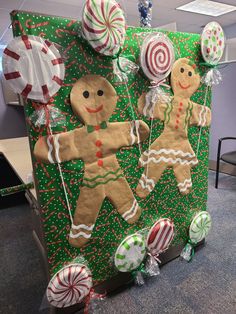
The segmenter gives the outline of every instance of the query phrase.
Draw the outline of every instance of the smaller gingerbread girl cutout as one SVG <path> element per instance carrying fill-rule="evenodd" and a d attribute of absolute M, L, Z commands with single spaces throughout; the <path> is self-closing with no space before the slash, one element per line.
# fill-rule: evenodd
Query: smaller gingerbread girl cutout
<path fill-rule="evenodd" d="M 100 208 L 106 196 L 111 202 L 125 221 L 130 224 L 135 223 L 139 218 L 141 214 L 141 210 L 124 176 L 116 158 L 116 152 L 122 147 L 127 146 L 131 146 L 147 138 L 149 133 L 149 128 L 144 122 L 140 120 L 129 122 L 117 122 L 109 123 L 108 120 L 112 114 L 117 104 L 117 94 L 113 86 L 103 77 L 96 75 L 87 75 L 78 80 L 73 87 L 70 96 L 72 108 L 74 112 L 85 125 L 72 131 L 41 138 L 36 144 L 34 150 L 34 154 L 37 160 L 49 163 L 59 163 L 76 159 L 82 159 L 84 162 L 84 176 L 79 196 L 69 237 L 69 241 L 71 245 L 78 248 L 84 246 L 90 239 Z"/>
<path fill-rule="evenodd" d="M 189 99 L 197 90 L 200 84 L 200 76 L 196 70 L 196 65 L 186 58 L 181 58 L 174 63 L 171 75 L 171 85 L 174 95 L 170 104 L 164 103 L 156 103 L 153 110 L 152 117 L 164 121 L 164 129 L 162 133 L 152 144 L 149 150 L 143 153 L 139 162 L 141 166 L 145 168 L 136 190 L 139 197 L 144 198 L 153 190 L 156 184 L 160 179 L 166 168 L 172 167 L 175 175 L 180 193 L 185 195 L 189 193 L 192 187 L 191 172 L 191 168 L 198 164 L 198 160 L 194 152 L 188 139 L 188 127 L 194 125 L 202 127 L 209 126 L 211 119 L 211 111 L 208 107 L 197 104 Z M 146 114 L 146 103 L 145 94 L 141 94 L 138 104 L 139 113 Z"/>

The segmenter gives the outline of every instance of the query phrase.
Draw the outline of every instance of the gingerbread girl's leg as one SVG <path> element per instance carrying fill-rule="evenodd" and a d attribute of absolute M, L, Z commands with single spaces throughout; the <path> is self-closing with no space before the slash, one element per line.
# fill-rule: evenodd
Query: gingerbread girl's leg
<path fill-rule="evenodd" d="M 123 218 L 125 220 L 130 224 L 135 223 L 139 218 L 141 214 L 141 209 L 138 204 L 135 198 L 134 197 L 133 193 L 128 184 L 124 176 L 121 176 L 120 178 L 106 185 L 106 195 L 117 210 L 119 213 Z"/>
<path fill-rule="evenodd" d="M 151 162 L 149 164 L 145 165 L 145 169 L 139 181 L 139 183 L 136 189 L 136 191 L 137 195 L 141 198 L 145 198 L 146 197 L 152 192 L 155 187 L 156 183 L 158 182 L 162 175 L 165 169 L 167 168 L 168 164 L 164 162 L 157 163 Z"/>
<path fill-rule="evenodd" d="M 185 195 L 189 193 L 190 192 L 192 188 L 191 171 L 191 167 L 190 165 L 186 165 L 176 164 L 173 168 L 176 179 L 178 184 L 178 188 L 181 194 Z"/>
<path fill-rule="evenodd" d="M 69 243 L 73 246 L 79 248 L 85 245 L 89 240 L 92 234 L 93 229 L 100 209 L 103 201 L 105 197 L 103 186 L 99 185 L 94 188 L 89 188 L 84 186 L 80 189 L 80 193 L 75 212 L 74 217 L 73 225 L 71 226 L 71 230 L 69 238 Z"/>

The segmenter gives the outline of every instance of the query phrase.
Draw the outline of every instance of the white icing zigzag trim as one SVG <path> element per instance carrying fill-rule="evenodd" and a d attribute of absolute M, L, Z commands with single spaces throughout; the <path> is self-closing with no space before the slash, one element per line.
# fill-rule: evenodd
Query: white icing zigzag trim
<path fill-rule="evenodd" d="M 157 158 L 152 157 L 147 160 L 148 161 L 142 161 L 144 160 L 140 159 L 140 162 L 143 166 L 150 163 L 151 162 L 158 163 L 162 162 L 162 161 L 167 163 L 170 162 L 173 164 L 180 163 L 182 165 L 189 165 L 191 164 L 196 165 L 198 162 L 198 160 L 191 160 L 191 161 L 180 159 L 182 158 L 175 158 L 177 159 L 161 157 L 157 159 Z"/>
<path fill-rule="evenodd" d="M 87 234 L 83 232 L 78 232 L 80 233 L 73 234 L 71 230 L 69 237 L 70 235 L 71 238 L 75 238 L 82 237 L 88 239 L 91 237 L 91 234 Z"/>
<path fill-rule="evenodd" d="M 49 162 L 53 164 L 54 163 L 55 163 L 52 157 L 53 146 L 50 141 L 52 137 L 53 136 L 48 136 L 47 141 L 48 146 L 49 150 L 48 153 L 48 158 Z"/>
<path fill-rule="evenodd" d="M 55 156 L 58 163 L 62 163 L 61 162 L 59 155 L 59 151 L 60 147 L 59 140 L 60 134 L 56 134 L 58 135 L 55 135 L 55 139 L 54 143 L 55 149 Z"/>
<path fill-rule="evenodd" d="M 139 181 L 139 182 L 143 189 L 147 189 L 150 192 L 154 189 L 155 185 L 155 184 L 154 180 L 150 179 L 146 176 L 143 173 L 142 176 L 140 180 Z"/>
<path fill-rule="evenodd" d="M 146 151 L 143 153 L 144 155 L 149 157 L 151 154 L 158 155 L 163 153 L 166 154 L 172 154 L 176 156 L 179 155 L 182 157 L 186 157 L 193 158 L 195 157 L 195 154 L 192 154 L 188 152 L 184 152 L 180 150 L 168 149 L 162 148 L 164 149 L 157 150 L 159 151 L 155 150 L 152 150 Z"/>
<path fill-rule="evenodd" d="M 206 114 L 207 114 L 205 106 L 204 105 L 199 115 L 199 121 L 198 125 L 204 127 L 206 124 Z"/>
<path fill-rule="evenodd" d="M 88 226 L 84 224 L 76 225 L 72 224 L 71 228 L 72 226 L 72 229 L 78 230 L 80 229 L 84 229 L 88 231 L 89 231 L 93 230 L 94 226 L 94 224 L 90 226 Z"/>
<path fill-rule="evenodd" d="M 180 192 L 185 192 L 188 188 L 192 187 L 192 183 L 191 178 L 190 179 L 186 179 L 183 183 L 179 183 L 178 185 Z"/>
<path fill-rule="evenodd" d="M 134 132 L 134 128 L 136 131 L 137 137 L 138 139 L 137 143 L 140 143 L 139 129 L 140 123 L 137 119 L 136 121 L 132 121 L 131 124 L 130 137 L 131 135 L 131 145 L 135 144 L 136 138 Z"/>
<path fill-rule="evenodd" d="M 137 203 L 136 199 L 135 199 L 130 210 L 126 212 L 122 215 L 123 219 L 125 219 L 127 221 L 131 218 L 135 216 L 137 212 L 138 207 L 138 203 Z"/>

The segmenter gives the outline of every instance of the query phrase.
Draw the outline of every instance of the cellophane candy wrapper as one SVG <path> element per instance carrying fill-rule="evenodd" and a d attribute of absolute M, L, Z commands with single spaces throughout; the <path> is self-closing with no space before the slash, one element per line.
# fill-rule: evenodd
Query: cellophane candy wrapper
<path fill-rule="evenodd" d="M 145 265 L 145 270 L 147 275 L 151 277 L 160 275 L 160 270 L 159 265 L 156 259 L 149 253 L 146 260 Z"/>
<path fill-rule="evenodd" d="M 102 302 L 104 302 L 106 297 L 106 294 L 101 294 L 97 293 L 92 290 L 91 291 L 89 295 L 88 294 L 87 301 L 85 298 L 85 305 L 84 314 L 102 314 L 104 313 L 103 306 Z"/>
<path fill-rule="evenodd" d="M 170 103 L 171 101 L 171 97 L 169 93 L 164 91 L 160 86 L 156 86 L 158 87 L 151 87 L 149 92 L 146 95 L 146 102 L 143 110 L 143 114 L 147 117 L 149 118 L 153 118 L 153 114 L 155 106 L 158 106 L 158 103 Z"/>
<path fill-rule="evenodd" d="M 115 80 L 122 82 L 128 82 L 128 76 L 133 74 L 134 76 L 139 70 L 139 66 L 135 63 L 127 58 L 119 56 L 119 57 L 112 60 L 113 64 L 113 73 L 116 75 Z"/>
<path fill-rule="evenodd" d="M 140 286 L 144 285 L 145 281 L 144 280 L 143 275 L 141 271 L 137 271 L 135 274 L 135 278 L 134 281 L 136 285 Z"/>
<path fill-rule="evenodd" d="M 208 86 L 218 85 L 222 80 L 222 75 L 218 69 L 214 68 L 212 68 L 203 76 L 201 81 Z"/>
<path fill-rule="evenodd" d="M 66 121 L 66 118 L 64 114 L 57 108 L 51 105 L 39 105 L 30 117 L 31 122 L 37 127 L 39 127 L 50 124 L 51 127 L 55 127 L 59 125 L 64 125 Z"/>
<path fill-rule="evenodd" d="M 187 243 L 182 251 L 180 255 L 181 259 L 186 260 L 188 262 L 190 262 L 192 258 L 192 256 L 193 246 L 189 243 Z"/>

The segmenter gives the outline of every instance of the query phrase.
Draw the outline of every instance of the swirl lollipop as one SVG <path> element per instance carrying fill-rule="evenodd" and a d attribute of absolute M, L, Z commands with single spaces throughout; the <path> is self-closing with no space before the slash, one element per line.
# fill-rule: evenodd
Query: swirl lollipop
<path fill-rule="evenodd" d="M 161 33 L 155 33 L 147 36 L 144 41 L 141 48 L 140 61 L 141 67 L 144 73 L 149 80 L 154 82 L 159 83 L 165 79 L 170 74 L 175 58 L 174 50 L 173 45 L 171 41 L 165 34 Z"/>
<path fill-rule="evenodd" d="M 126 31 L 126 23 L 123 11 L 117 2 L 113 0 L 87 0 L 84 6 L 82 16 L 82 31 L 85 38 L 94 49 L 101 54 L 108 56 L 113 56 L 117 54 L 120 50 L 124 43 Z"/>
<path fill-rule="evenodd" d="M 148 151 L 150 150 L 153 125 L 153 114 L 155 106 L 159 103 L 170 103 L 170 95 L 162 90 L 161 86 L 165 86 L 168 88 L 170 87 L 163 83 L 170 73 L 172 69 L 175 59 L 175 55 L 173 45 L 171 41 L 165 34 L 161 33 L 155 33 L 149 35 L 145 38 L 141 48 L 140 59 L 140 64 L 143 71 L 146 76 L 151 82 L 151 87 L 150 91 L 146 95 L 146 100 L 145 105 L 143 109 L 143 113 L 145 117 L 151 118 L 151 123 L 149 141 Z M 145 176 L 148 177 L 148 167 L 147 165 Z M 148 183 L 146 181 L 144 188 L 147 188 Z"/>
<path fill-rule="evenodd" d="M 194 249 L 198 243 L 204 239 L 208 234 L 211 228 L 212 222 L 211 217 L 209 213 L 205 211 L 200 211 L 194 218 L 191 223 L 189 230 L 189 237 L 188 242 L 181 253 L 181 257 L 185 260 L 189 262 L 192 258 L 194 255 Z"/>
<path fill-rule="evenodd" d="M 147 241 L 148 257 L 146 263 L 146 270 L 149 275 L 154 276 L 152 275 L 157 275 L 160 273 L 159 268 L 158 261 L 160 264 L 159 255 L 159 254 L 167 250 L 174 236 L 174 223 L 168 219 L 164 218 L 157 221 L 150 230 L 147 237 Z"/>

